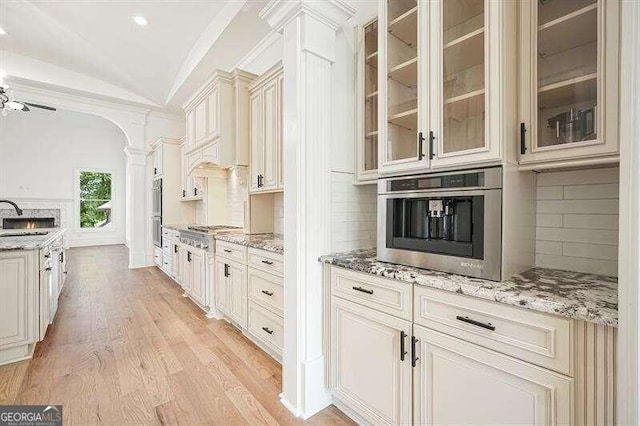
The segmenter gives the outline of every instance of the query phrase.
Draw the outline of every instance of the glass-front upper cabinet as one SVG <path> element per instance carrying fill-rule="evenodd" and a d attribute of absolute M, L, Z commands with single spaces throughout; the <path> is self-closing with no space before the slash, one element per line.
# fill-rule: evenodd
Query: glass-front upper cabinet
<path fill-rule="evenodd" d="M 427 109 L 424 105 L 428 99 L 427 61 L 425 48 L 426 30 L 429 3 L 421 0 L 388 0 L 380 2 L 379 15 L 379 47 L 380 55 L 379 82 L 380 104 L 379 119 L 380 129 L 379 166 L 382 172 L 403 171 L 428 167 L 428 154 L 424 136 L 427 131 Z"/>
<path fill-rule="evenodd" d="M 433 38 L 432 43 L 432 92 L 431 103 L 433 130 L 429 143 L 433 153 L 432 168 L 489 162 L 502 160 L 509 125 L 515 138 L 516 80 L 515 66 L 516 44 L 516 2 L 483 0 L 440 0 L 430 2 Z"/>
<path fill-rule="evenodd" d="M 377 178 L 378 158 L 378 58 L 378 21 L 376 19 L 366 24 L 356 28 L 356 38 L 358 42 L 357 79 L 358 84 L 357 107 L 357 124 L 356 183 L 375 183 Z"/>
<path fill-rule="evenodd" d="M 614 155 L 618 153 L 617 120 L 618 29 L 619 13 L 619 4 L 617 0 L 538 0 L 522 3 L 520 17 L 522 24 L 521 67 L 523 71 L 521 87 L 520 163 L 526 163 L 563 161 Z"/>

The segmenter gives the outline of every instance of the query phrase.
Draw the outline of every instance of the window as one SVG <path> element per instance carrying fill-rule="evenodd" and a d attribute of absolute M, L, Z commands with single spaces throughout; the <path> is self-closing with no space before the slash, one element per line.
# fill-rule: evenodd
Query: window
<path fill-rule="evenodd" d="M 89 228 L 103 228 L 112 226 L 112 173 L 88 171 L 80 171 L 79 176 L 80 201 L 79 206 L 80 212 L 79 216 L 80 220 L 80 227 L 84 229 Z"/>

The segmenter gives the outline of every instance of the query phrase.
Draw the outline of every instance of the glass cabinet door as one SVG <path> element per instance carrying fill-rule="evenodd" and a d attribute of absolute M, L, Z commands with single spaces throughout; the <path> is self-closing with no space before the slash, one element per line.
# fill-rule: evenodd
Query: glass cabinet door
<path fill-rule="evenodd" d="M 594 0 L 537 0 L 537 134 L 536 143 L 538 148 L 548 148 L 566 144 L 594 141 L 598 138 L 598 122 L 597 118 L 599 77 L 598 72 L 598 2 Z"/>
<path fill-rule="evenodd" d="M 378 22 L 374 21 L 364 28 L 364 86 L 364 144 L 362 154 L 362 165 L 364 173 L 377 170 L 378 156 Z"/>
<path fill-rule="evenodd" d="M 387 82 L 386 89 L 386 101 L 382 105 L 386 106 L 387 128 L 386 141 L 387 145 L 385 162 L 421 160 L 422 156 L 421 143 L 418 136 L 419 129 L 418 98 L 419 89 L 418 84 L 418 2 L 414 0 L 387 0 L 386 5 L 386 61 Z"/>
<path fill-rule="evenodd" d="M 447 0 L 441 2 L 441 29 L 442 33 L 441 56 L 442 65 L 441 76 L 442 103 L 441 107 L 442 119 L 442 132 L 440 136 L 442 143 L 438 150 L 439 154 L 444 156 L 461 151 L 467 151 L 485 147 L 485 0 Z"/>

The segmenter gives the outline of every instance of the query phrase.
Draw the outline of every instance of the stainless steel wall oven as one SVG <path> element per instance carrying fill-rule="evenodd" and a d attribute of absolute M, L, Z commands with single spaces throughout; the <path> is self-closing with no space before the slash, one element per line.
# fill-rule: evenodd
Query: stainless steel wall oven
<path fill-rule="evenodd" d="M 501 280 L 502 198 L 502 168 L 491 168 L 380 179 L 378 183 L 378 240 L 377 255 L 379 260 L 395 263 L 495 280 Z"/>

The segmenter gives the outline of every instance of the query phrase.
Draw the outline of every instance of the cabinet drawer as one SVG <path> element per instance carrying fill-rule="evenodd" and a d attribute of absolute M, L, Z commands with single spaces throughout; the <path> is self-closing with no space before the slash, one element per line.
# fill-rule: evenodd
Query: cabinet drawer
<path fill-rule="evenodd" d="M 512 356 L 528 362 L 572 376 L 572 344 L 574 332 L 572 320 L 487 301 L 416 285 L 414 291 L 414 298 L 415 323 Z"/>
<path fill-rule="evenodd" d="M 248 289 L 249 299 L 260 303 L 274 313 L 282 317 L 283 315 L 283 278 L 250 267 L 248 271 Z"/>
<path fill-rule="evenodd" d="M 282 275 L 284 270 L 283 256 L 278 254 L 272 253 L 261 249 L 249 248 L 248 251 L 248 266 L 253 267 L 275 274 Z"/>
<path fill-rule="evenodd" d="M 248 331 L 262 343 L 274 352 L 278 356 L 282 356 L 284 338 L 283 337 L 283 319 L 274 314 L 261 306 L 252 301 L 249 301 L 248 326 Z"/>
<path fill-rule="evenodd" d="M 343 298 L 404 319 L 411 320 L 412 316 L 412 284 L 373 276 L 369 274 L 355 272 L 337 267 L 331 267 L 331 286 L 333 295 Z"/>
<path fill-rule="evenodd" d="M 216 255 L 244 263 L 246 263 L 247 255 L 247 247 L 240 245 L 226 242 L 222 241 L 216 241 Z"/>

